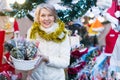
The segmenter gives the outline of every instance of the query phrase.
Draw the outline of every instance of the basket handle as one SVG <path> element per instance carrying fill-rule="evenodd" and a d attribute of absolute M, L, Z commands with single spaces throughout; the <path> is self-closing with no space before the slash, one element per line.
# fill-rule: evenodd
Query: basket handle
<path fill-rule="evenodd" d="M 33 69 L 35 69 L 40 65 L 42 61 L 42 57 L 39 55 L 38 54 L 39 59 L 37 61 L 36 65 L 34 66 L 35 68 Z"/>
<path fill-rule="evenodd" d="M 34 69 L 33 69 L 28 71 L 27 75 L 27 79 L 25 80 L 30 80 L 30 77 L 32 73 L 32 70 L 33 72 L 35 68 L 36 69 L 42 62 L 42 58 L 43 59 L 40 55 L 37 55 L 39 58 L 35 66 L 34 67 Z"/>

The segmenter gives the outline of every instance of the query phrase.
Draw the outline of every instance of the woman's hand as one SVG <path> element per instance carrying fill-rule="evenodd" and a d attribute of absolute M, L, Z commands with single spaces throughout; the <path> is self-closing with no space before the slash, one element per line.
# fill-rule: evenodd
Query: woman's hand
<path fill-rule="evenodd" d="M 41 55 L 42 59 L 42 61 L 44 61 L 46 63 L 50 62 L 49 61 L 49 57 L 47 56 Z"/>
<path fill-rule="evenodd" d="M 36 64 L 34 69 L 38 67 L 42 62 L 48 63 L 49 61 L 49 60 L 48 56 L 40 55 L 39 56 L 40 58 Z"/>

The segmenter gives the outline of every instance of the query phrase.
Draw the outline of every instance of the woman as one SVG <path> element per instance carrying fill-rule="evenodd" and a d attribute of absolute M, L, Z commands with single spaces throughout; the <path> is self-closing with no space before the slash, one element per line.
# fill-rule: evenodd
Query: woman
<path fill-rule="evenodd" d="M 42 59 L 43 59 L 41 64 L 36 68 L 33 70 L 30 76 L 30 79 L 28 80 L 65 80 L 65 76 L 64 69 L 69 65 L 70 59 L 70 47 L 69 40 L 67 32 L 65 28 L 65 24 L 57 18 L 56 12 L 55 8 L 51 5 L 50 4 L 42 3 L 37 8 L 35 12 L 35 16 L 33 25 L 32 26 L 29 30 L 27 36 L 27 38 L 39 41 L 40 43 L 38 49 L 39 47 L 39 55 L 41 55 Z"/>

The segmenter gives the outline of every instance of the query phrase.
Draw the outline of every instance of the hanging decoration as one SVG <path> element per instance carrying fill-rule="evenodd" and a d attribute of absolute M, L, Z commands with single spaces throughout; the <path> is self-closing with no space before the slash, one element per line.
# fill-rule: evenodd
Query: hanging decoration
<path fill-rule="evenodd" d="M 1 23 L 2 25 L 2 20 L 4 24 L 2 26 L 1 24 L 1 29 L 6 31 L 4 32 L 7 34 L 14 32 L 13 31 L 13 23 L 11 19 L 13 18 L 9 17 L 4 17 L 4 20 L 2 17 L 1 20 L 2 18 Z"/>

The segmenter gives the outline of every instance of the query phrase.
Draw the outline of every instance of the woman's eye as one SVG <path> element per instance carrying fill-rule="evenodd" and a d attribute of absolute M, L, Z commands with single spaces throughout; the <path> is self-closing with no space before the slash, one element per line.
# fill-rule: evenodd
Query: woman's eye
<path fill-rule="evenodd" d="M 52 15 L 47 15 L 50 16 L 54 16 Z"/>
<path fill-rule="evenodd" d="M 41 17 L 45 17 L 45 15 L 41 15 Z"/>
<path fill-rule="evenodd" d="M 53 17 L 53 15 L 52 14 L 46 15 L 45 16 L 44 14 L 39 16 L 44 17 Z"/>

